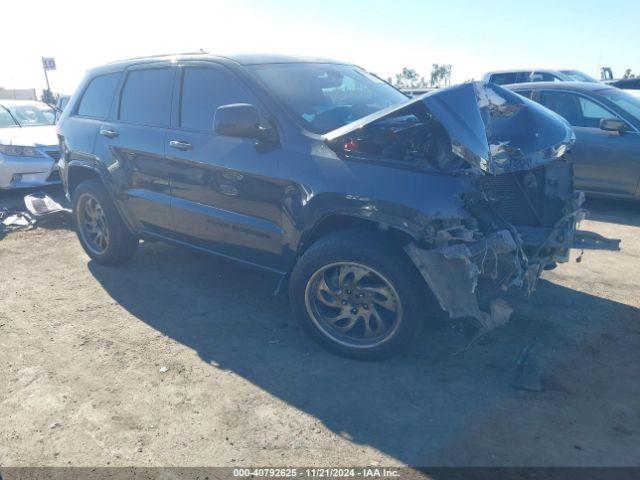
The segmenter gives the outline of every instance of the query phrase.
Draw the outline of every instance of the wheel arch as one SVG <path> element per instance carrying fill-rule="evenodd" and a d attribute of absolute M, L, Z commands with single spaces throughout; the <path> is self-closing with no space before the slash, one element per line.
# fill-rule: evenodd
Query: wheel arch
<path fill-rule="evenodd" d="M 298 246 L 297 257 L 299 257 L 315 242 L 319 239 L 327 235 L 338 231 L 353 230 L 362 230 L 376 232 L 377 235 L 384 237 L 402 250 L 403 246 L 409 243 L 417 241 L 416 237 L 408 231 L 394 225 L 390 225 L 370 218 L 365 218 L 355 215 L 339 213 L 325 215 L 317 220 L 307 231 L 303 233 Z"/>
<path fill-rule="evenodd" d="M 66 177 L 66 187 L 69 197 L 72 197 L 73 193 L 77 187 L 81 183 L 87 180 L 96 179 L 104 183 L 101 175 L 97 168 L 87 163 L 74 162 L 69 164 Z"/>

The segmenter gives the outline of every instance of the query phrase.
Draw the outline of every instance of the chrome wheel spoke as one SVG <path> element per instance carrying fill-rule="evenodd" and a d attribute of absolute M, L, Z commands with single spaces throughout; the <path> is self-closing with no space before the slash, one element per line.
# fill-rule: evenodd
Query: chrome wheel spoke
<path fill-rule="evenodd" d="M 375 306 L 372 304 L 365 319 L 365 331 L 364 336 L 368 338 L 369 337 L 379 334 L 384 331 L 386 327 L 382 319 Z"/>
<path fill-rule="evenodd" d="M 370 287 L 361 287 L 361 290 L 366 294 L 368 294 L 368 298 L 373 302 L 381 306 L 390 311 L 395 312 L 397 309 L 397 303 L 394 295 L 390 288 L 386 286 L 378 287 Z"/>
<path fill-rule="evenodd" d="M 339 293 L 333 289 L 327 284 L 325 276 L 323 276 L 318 286 L 317 299 L 326 305 L 332 307 L 342 307 L 338 297 Z"/>
<path fill-rule="evenodd" d="M 352 315 L 348 311 L 345 315 L 342 311 L 337 317 L 333 318 L 326 318 L 331 323 L 333 327 L 341 332 L 346 333 L 353 329 L 356 324 L 358 320 L 357 316 Z M 346 323 L 340 323 L 340 321 L 346 319 Z"/>
<path fill-rule="evenodd" d="M 353 286 L 353 287 L 357 286 L 361 279 L 369 273 L 369 270 L 365 268 L 353 265 L 345 265 L 340 268 L 339 274 L 338 283 L 341 289 L 347 288 Z"/>
<path fill-rule="evenodd" d="M 105 249 L 109 242 L 109 230 L 108 230 L 105 225 L 103 228 L 102 234 L 105 242 Z"/>

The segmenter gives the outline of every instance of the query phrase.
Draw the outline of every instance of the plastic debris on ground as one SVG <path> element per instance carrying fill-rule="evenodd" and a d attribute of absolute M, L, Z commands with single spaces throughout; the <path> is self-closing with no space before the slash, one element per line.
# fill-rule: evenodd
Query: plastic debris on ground
<path fill-rule="evenodd" d="M 38 192 L 31 194 L 24 197 L 24 203 L 29 212 L 36 217 L 40 217 L 52 214 L 61 213 L 70 213 L 71 209 L 63 206 L 55 200 L 43 192 Z"/>
<path fill-rule="evenodd" d="M 38 223 L 51 220 L 56 220 L 69 215 L 71 210 L 43 192 L 35 192 L 24 197 L 24 204 L 26 208 L 0 208 L 0 239 L 7 233 L 22 230 L 28 230 L 36 227 Z"/>
<path fill-rule="evenodd" d="M 2 209 L 0 212 L 0 239 L 3 234 L 14 231 L 34 228 L 35 220 L 31 215 L 25 212 L 16 211 L 14 210 Z"/>

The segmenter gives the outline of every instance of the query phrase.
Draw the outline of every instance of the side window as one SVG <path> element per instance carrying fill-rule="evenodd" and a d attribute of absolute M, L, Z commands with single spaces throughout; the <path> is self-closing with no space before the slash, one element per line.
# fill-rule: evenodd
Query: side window
<path fill-rule="evenodd" d="M 531 71 L 522 71 L 517 74 L 518 76 L 518 83 L 526 83 L 531 81 L 531 77 L 532 73 Z"/>
<path fill-rule="evenodd" d="M 557 82 L 561 81 L 561 79 L 555 75 L 547 72 L 534 72 L 531 76 L 531 81 L 534 82 Z"/>
<path fill-rule="evenodd" d="M 600 120 L 604 118 L 614 118 L 617 116 L 591 100 L 579 95 L 567 92 L 545 91 L 540 91 L 540 101 L 541 104 L 559 114 L 569 121 L 572 126 L 583 127 L 599 128 Z"/>
<path fill-rule="evenodd" d="M 616 115 L 610 112 L 596 103 L 584 97 L 579 97 L 579 100 L 582 112 L 583 119 L 582 126 L 586 127 L 599 128 L 600 122 L 601 119 L 610 118 L 616 118 Z"/>
<path fill-rule="evenodd" d="M 556 91 L 543 91 L 540 91 L 539 103 L 565 118 L 572 126 L 581 126 L 582 122 L 582 116 L 580 104 L 578 96 L 572 93 Z"/>
<path fill-rule="evenodd" d="M 129 73 L 122 91 L 118 118 L 123 121 L 158 126 L 168 126 L 170 120 L 171 100 L 174 70 L 170 68 L 158 68 L 146 70 L 134 70 Z"/>
<path fill-rule="evenodd" d="M 496 84 L 501 85 L 517 83 L 517 73 L 513 72 L 509 72 L 505 73 L 492 74 L 489 81 Z"/>
<path fill-rule="evenodd" d="M 532 91 L 533 90 L 518 90 L 514 92 L 520 95 L 529 99 L 531 99 Z"/>
<path fill-rule="evenodd" d="M 180 127 L 188 129 L 212 131 L 214 115 L 217 108 L 221 106 L 236 103 L 252 103 L 249 95 L 239 83 L 233 74 L 219 68 L 184 67 L 180 111 Z"/>
<path fill-rule="evenodd" d="M 85 90 L 81 99 L 77 111 L 77 115 L 103 119 L 107 117 L 120 78 L 121 72 L 110 74 L 95 77 L 90 82 L 88 86 Z"/>

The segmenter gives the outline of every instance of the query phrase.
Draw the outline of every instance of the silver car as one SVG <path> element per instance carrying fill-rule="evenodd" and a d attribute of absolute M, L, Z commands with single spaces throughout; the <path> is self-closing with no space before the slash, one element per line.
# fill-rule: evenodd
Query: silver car
<path fill-rule="evenodd" d="M 55 184 L 60 182 L 57 165 L 57 161 L 60 156 L 55 127 L 55 111 L 44 103 L 33 101 L 11 100 L 0 100 L 0 189 L 27 188 Z"/>

